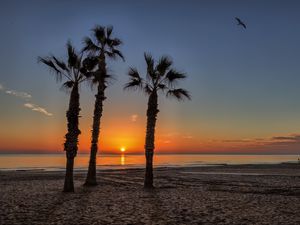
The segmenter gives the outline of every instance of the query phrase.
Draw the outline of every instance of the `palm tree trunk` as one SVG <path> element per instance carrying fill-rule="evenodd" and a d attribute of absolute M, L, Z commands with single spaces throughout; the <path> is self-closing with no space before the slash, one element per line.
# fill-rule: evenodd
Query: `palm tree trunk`
<path fill-rule="evenodd" d="M 78 148 L 78 137 L 81 132 L 78 128 L 79 124 L 79 114 L 80 110 L 79 105 L 79 96 L 78 85 L 76 82 L 73 87 L 71 92 L 69 104 L 69 108 L 66 114 L 67 118 L 67 123 L 68 131 L 65 137 L 64 149 L 66 152 L 67 163 L 66 164 L 66 170 L 64 186 L 63 192 L 74 192 L 73 174 L 74 160 L 76 156 Z"/>
<path fill-rule="evenodd" d="M 67 158 L 66 168 L 66 172 L 64 186 L 64 190 L 62 191 L 67 192 L 74 192 L 74 189 L 73 174 L 74 158 L 69 157 L 71 158 Z"/>
<path fill-rule="evenodd" d="M 98 139 L 100 131 L 100 123 L 102 115 L 103 109 L 103 102 L 106 98 L 104 93 L 105 85 L 106 84 L 100 84 L 99 82 L 98 89 L 98 93 L 94 96 L 96 97 L 94 109 L 93 126 L 92 135 L 91 148 L 89 164 L 88 171 L 85 183 L 85 185 L 97 185 L 96 174 L 96 159 L 98 148 Z"/>
<path fill-rule="evenodd" d="M 90 156 L 88 171 L 85 183 L 84 185 L 90 186 L 97 185 L 96 174 L 96 160 L 98 148 L 98 142 L 100 130 L 100 124 L 103 111 L 103 102 L 106 98 L 105 95 L 106 83 L 105 85 L 106 73 L 106 65 L 104 52 L 103 50 L 99 56 L 98 73 L 96 77 L 98 82 L 98 91 L 96 95 L 95 94 L 96 99 L 95 101 L 92 131 L 91 149 Z"/>
<path fill-rule="evenodd" d="M 146 167 L 144 184 L 144 188 L 153 188 L 153 157 L 155 145 L 154 146 L 155 136 L 155 128 L 157 117 L 157 113 L 159 112 L 158 108 L 157 99 L 157 95 L 156 91 L 153 91 L 149 97 L 148 103 L 147 116 L 147 124 L 145 146 Z"/>

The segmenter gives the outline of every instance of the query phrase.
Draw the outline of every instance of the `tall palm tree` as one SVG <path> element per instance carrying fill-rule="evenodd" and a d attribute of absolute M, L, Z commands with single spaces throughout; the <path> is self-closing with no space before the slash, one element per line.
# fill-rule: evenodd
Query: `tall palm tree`
<path fill-rule="evenodd" d="M 86 37 L 84 40 L 84 45 L 83 51 L 88 53 L 91 56 L 97 59 L 98 63 L 98 67 L 97 71 L 93 74 L 93 83 L 97 85 L 97 93 L 95 96 L 94 116 L 93 117 L 92 133 L 90 155 L 89 165 L 85 185 L 97 185 L 96 174 L 96 157 L 98 149 L 98 141 L 100 129 L 100 121 L 102 116 L 103 108 L 103 101 L 106 99 L 105 94 L 105 90 L 107 87 L 107 81 L 111 76 L 107 73 L 106 62 L 107 58 L 115 59 L 119 57 L 124 60 L 122 53 L 117 49 L 122 43 L 120 39 L 112 37 L 113 26 L 104 27 L 97 25 L 92 30 L 92 38 Z"/>
<path fill-rule="evenodd" d="M 148 95 L 147 122 L 145 145 L 146 169 L 144 183 L 144 188 L 153 188 L 153 157 L 155 146 L 154 144 L 155 140 L 155 129 L 158 111 L 158 93 L 161 92 L 167 96 L 165 97 L 173 97 L 178 100 L 191 99 L 189 92 L 184 89 L 180 88 L 176 88 L 178 81 L 186 78 L 186 75 L 175 70 L 171 68 L 172 62 L 167 56 L 162 56 L 156 64 L 156 66 L 153 57 L 149 54 L 144 53 L 144 57 L 147 65 L 147 70 L 145 78 L 142 78 L 138 71 L 134 68 L 130 68 L 128 73 L 129 77 L 129 82 L 125 85 L 124 89 L 142 90 L 144 92 Z"/>
<path fill-rule="evenodd" d="M 74 159 L 76 156 L 78 148 L 78 137 L 80 133 L 79 126 L 79 114 L 80 110 L 79 97 L 79 85 L 91 76 L 93 71 L 97 64 L 95 61 L 90 58 L 82 59 L 82 54 L 79 56 L 70 42 L 67 42 L 67 48 L 68 58 L 67 63 L 61 60 L 54 56 L 44 57 L 38 57 L 38 62 L 42 63 L 49 67 L 50 69 L 55 74 L 57 82 L 64 82 L 62 87 L 70 91 L 69 107 L 66 114 L 67 120 L 67 132 L 65 136 L 64 151 L 66 151 L 66 156 L 67 160 L 64 187 L 63 192 L 73 192 L 74 190 L 73 175 Z"/>

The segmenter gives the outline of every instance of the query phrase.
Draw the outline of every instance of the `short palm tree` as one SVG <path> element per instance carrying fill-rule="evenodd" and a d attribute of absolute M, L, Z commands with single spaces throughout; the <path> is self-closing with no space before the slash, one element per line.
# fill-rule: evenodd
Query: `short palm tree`
<path fill-rule="evenodd" d="M 64 81 L 63 88 L 71 90 L 70 95 L 69 103 L 69 107 L 66 114 L 67 120 L 67 132 L 65 136 L 64 151 L 66 151 L 66 156 L 67 160 L 64 187 L 63 192 L 74 192 L 73 175 L 74 159 L 76 156 L 78 148 L 78 137 L 80 133 L 79 126 L 79 114 L 80 110 L 79 97 L 79 85 L 84 81 L 90 77 L 97 64 L 98 63 L 89 58 L 82 60 L 82 56 L 83 55 L 79 56 L 70 42 L 68 42 L 67 45 L 68 60 L 67 63 L 61 60 L 54 56 L 44 57 L 39 57 L 38 62 L 42 63 L 49 67 L 51 71 L 56 75 L 56 80 L 60 82 Z"/>
<path fill-rule="evenodd" d="M 96 58 L 98 62 L 98 69 L 94 74 L 92 79 L 93 83 L 97 85 L 97 92 L 95 101 L 93 121 L 92 129 L 92 133 L 90 155 L 89 165 L 85 185 L 97 185 L 96 174 L 96 159 L 98 148 L 98 141 L 100 129 L 100 123 L 102 115 L 103 109 L 103 103 L 106 98 L 105 95 L 105 90 L 107 87 L 107 81 L 111 76 L 107 73 L 106 62 L 107 58 L 115 59 L 119 57 L 124 60 L 122 53 L 117 49 L 122 43 L 120 39 L 112 37 L 113 26 L 104 27 L 97 25 L 92 31 L 92 38 L 86 37 L 84 40 L 84 45 L 83 52 L 87 52 L 89 56 Z"/>
<path fill-rule="evenodd" d="M 129 77 L 129 82 L 125 85 L 124 89 L 142 90 L 144 92 L 148 95 L 147 122 L 145 145 L 146 169 L 144 183 L 144 188 L 153 188 L 153 157 L 155 146 L 154 144 L 155 140 L 155 129 L 158 111 L 158 93 L 160 92 L 164 93 L 168 97 L 174 97 L 178 100 L 191 99 L 190 94 L 185 90 L 181 88 L 176 88 L 178 80 L 186 79 L 186 75 L 175 70 L 171 68 L 172 62 L 167 56 L 162 56 L 156 66 L 153 57 L 149 54 L 144 53 L 144 57 L 147 65 L 147 70 L 145 78 L 142 78 L 138 72 L 135 68 L 130 68 L 128 73 Z"/>

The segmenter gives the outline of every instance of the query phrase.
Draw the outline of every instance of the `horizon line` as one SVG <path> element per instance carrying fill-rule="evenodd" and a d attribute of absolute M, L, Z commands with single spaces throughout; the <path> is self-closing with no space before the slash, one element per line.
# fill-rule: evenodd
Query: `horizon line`
<path fill-rule="evenodd" d="M 266 152 L 261 153 L 253 152 L 242 153 L 236 152 L 186 152 L 158 152 L 154 154 L 161 155 L 299 155 L 299 153 L 286 153 L 270 152 L 266 153 Z M 65 152 L 15 152 L 1 152 L 0 150 L 0 155 L 65 155 Z M 104 153 L 100 153 L 96 155 L 143 155 L 146 153 L 124 153 L 120 152 L 116 153 L 110 153 L 106 152 Z M 90 153 L 88 152 L 86 153 L 77 153 L 77 155 L 89 155 Z"/>

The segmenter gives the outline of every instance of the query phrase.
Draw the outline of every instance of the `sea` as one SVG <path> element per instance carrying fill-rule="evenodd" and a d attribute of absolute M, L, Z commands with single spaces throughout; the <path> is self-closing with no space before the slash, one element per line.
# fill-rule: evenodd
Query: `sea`
<path fill-rule="evenodd" d="M 154 167 L 179 167 L 202 166 L 224 165 L 225 164 L 229 165 L 250 164 L 269 164 L 292 163 L 299 163 L 299 155 L 227 155 L 205 154 L 155 154 L 154 159 Z M 58 171 L 63 171 L 66 163 L 66 159 L 64 154 L 0 154 L 0 170 L 35 170 Z M 97 165 L 98 169 L 115 169 L 138 168 L 143 168 L 145 163 L 145 156 L 142 154 L 131 155 L 133 154 L 98 154 L 97 159 Z M 87 170 L 89 158 L 89 154 L 78 154 L 74 164 L 75 170 Z"/>

